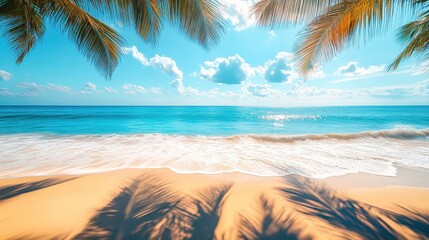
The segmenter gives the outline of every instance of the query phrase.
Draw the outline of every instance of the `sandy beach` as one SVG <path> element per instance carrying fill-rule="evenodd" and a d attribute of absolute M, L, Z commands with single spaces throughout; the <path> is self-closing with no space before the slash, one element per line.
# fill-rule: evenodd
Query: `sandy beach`
<path fill-rule="evenodd" d="M 293 175 L 282 177 L 261 177 L 234 172 L 219 174 L 179 174 L 167 169 L 126 169 L 95 174 L 70 176 L 31 177 L 0 180 L 0 239 L 198 239 L 429 239 L 429 193 L 427 172 L 398 168 L 398 176 L 386 177 L 367 174 L 351 174 L 319 180 Z"/>

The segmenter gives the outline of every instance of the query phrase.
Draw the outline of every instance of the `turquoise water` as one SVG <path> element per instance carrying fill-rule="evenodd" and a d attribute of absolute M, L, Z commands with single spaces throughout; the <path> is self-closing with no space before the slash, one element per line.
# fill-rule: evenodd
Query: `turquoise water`
<path fill-rule="evenodd" d="M 124 168 L 168 168 L 181 173 L 204 173 L 209 174 L 234 171 L 263 176 L 276 176 L 292 174 L 318 178 L 361 172 L 394 177 L 398 166 L 411 169 L 418 168 L 429 169 L 429 106 L 403 106 L 398 107 L 340 107 L 294 108 L 218 107 L 0 107 L 0 178 L 19 177 L 33 175 L 78 174 L 107 171 Z"/>
<path fill-rule="evenodd" d="M 132 134 L 155 133 L 166 134 L 219 136 L 249 134 L 309 134 L 332 133 L 353 133 L 369 131 L 392 129 L 401 126 L 406 126 L 418 129 L 429 128 L 429 106 L 402 106 L 398 107 L 329 107 L 307 108 L 267 108 L 245 107 L 0 107 L 0 134 L 23 133 L 83 134 Z"/>

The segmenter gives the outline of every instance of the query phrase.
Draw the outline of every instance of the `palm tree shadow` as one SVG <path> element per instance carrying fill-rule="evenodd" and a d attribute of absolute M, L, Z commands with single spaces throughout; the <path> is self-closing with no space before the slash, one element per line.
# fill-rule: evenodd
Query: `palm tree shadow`
<path fill-rule="evenodd" d="M 313 238 L 306 236 L 302 236 L 301 230 L 296 226 L 296 220 L 291 216 L 283 213 L 285 211 L 278 211 L 275 214 L 274 208 L 274 204 L 269 201 L 265 196 L 261 196 L 258 202 L 261 210 L 261 215 L 258 220 L 240 215 L 239 238 L 245 240 L 266 240 L 287 239 L 294 240 L 303 239 L 310 240 Z"/>
<path fill-rule="evenodd" d="M 381 214 L 376 214 L 370 210 L 375 207 L 361 203 L 357 201 L 340 197 L 333 191 L 325 187 L 310 180 L 297 177 L 288 176 L 287 182 L 293 187 L 284 187 L 279 189 L 289 200 L 302 208 L 301 212 L 307 215 L 319 218 L 338 228 L 353 232 L 365 239 L 406 239 L 388 224 L 381 216 Z"/>
<path fill-rule="evenodd" d="M 183 239 L 195 240 L 216 239 L 215 230 L 219 222 L 223 206 L 228 197 L 227 194 L 233 185 L 229 183 L 216 186 L 210 187 L 203 191 L 196 197 L 184 204 L 181 209 L 180 216 L 181 222 L 187 223 L 181 226 L 181 231 L 185 237 Z"/>
<path fill-rule="evenodd" d="M 66 182 L 67 182 L 75 179 L 79 177 L 72 177 L 64 179 L 50 178 L 38 181 L 33 182 L 29 182 L 12 185 L 8 185 L 0 188 L 0 202 L 11 198 L 16 197 L 22 194 L 27 193 L 45 188 L 49 187 Z"/>
<path fill-rule="evenodd" d="M 74 237 L 74 239 L 215 239 L 215 229 L 220 218 L 221 210 L 227 194 L 233 184 L 227 184 L 209 188 L 205 191 L 201 192 L 199 196 L 195 198 L 185 198 L 173 191 L 163 179 L 153 176 L 147 176 L 143 175 L 125 186 L 117 196 L 105 207 L 99 210 L 91 220 L 83 232 Z"/>
<path fill-rule="evenodd" d="M 423 239 L 429 239 L 429 214 L 427 213 L 422 213 L 415 210 L 412 210 L 402 207 L 404 211 L 409 214 L 400 214 L 388 211 L 384 211 L 384 215 L 385 213 L 390 219 L 399 224 L 405 226 L 411 230 L 417 235 Z"/>
<path fill-rule="evenodd" d="M 181 200 L 171 189 L 163 179 L 157 177 L 142 175 L 123 188 L 119 194 L 105 207 L 99 210 L 91 220 L 86 229 L 75 237 L 75 239 L 149 239 L 160 238 L 165 234 L 159 231 L 167 230 L 165 227 L 159 226 L 168 221 L 167 219 L 171 217 L 172 212 L 176 209 Z"/>

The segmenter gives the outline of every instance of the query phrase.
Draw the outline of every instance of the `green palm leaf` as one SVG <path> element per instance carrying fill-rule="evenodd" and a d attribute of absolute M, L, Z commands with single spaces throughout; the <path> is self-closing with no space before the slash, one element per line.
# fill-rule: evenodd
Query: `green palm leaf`
<path fill-rule="evenodd" d="M 293 24 L 292 25 L 312 20 L 316 16 L 322 13 L 330 6 L 339 2 L 341 0 L 261 0 L 255 4 L 252 8 L 252 10 L 256 18 L 257 25 L 274 27 Z"/>
<path fill-rule="evenodd" d="M 40 7 L 30 1 L 19 0 L 11 1 L 2 0 L 0 3 L 0 29 L 4 37 L 9 40 L 16 55 L 16 62 L 21 63 L 30 50 L 34 47 L 36 43 L 43 35 L 45 28 L 43 16 L 41 14 Z"/>
<path fill-rule="evenodd" d="M 397 69 L 399 65 L 403 60 L 412 56 L 418 56 L 424 62 L 429 61 L 429 10 L 427 10 L 420 14 L 420 19 L 415 21 L 410 22 L 402 27 L 399 33 L 399 39 L 403 42 L 408 44 L 404 49 L 397 57 L 394 61 L 388 68 L 389 71 Z M 429 65 L 425 65 L 422 70 L 425 72 L 429 72 Z"/>
<path fill-rule="evenodd" d="M 395 12 L 407 12 L 410 8 L 406 1 L 380 0 L 354 0 L 352 1 L 342 1 L 327 9 L 327 11 L 316 18 L 301 32 L 298 42 L 294 50 L 299 70 L 303 75 L 307 75 L 319 65 L 323 64 L 335 56 L 349 44 L 354 44 L 362 40 L 367 40 L 378 34 L 382 33 L 390 26 L 391 22 L 394 18 L 392 17 Z"/>
<path fill-rule="evenodd" d="M 121 36 L 114 30 L 100 21 L 96 19 L 81 8 L 73 1 L 67 0 L 51 0 L 49 7 L 49 15 L 53 20 L 63 31 L 68 33 L 70 39 L 72 39 L 76 44 L 78 48 L 86 57 L 106 78 L 110 78 L 118 63 L 123 43 Z"/>

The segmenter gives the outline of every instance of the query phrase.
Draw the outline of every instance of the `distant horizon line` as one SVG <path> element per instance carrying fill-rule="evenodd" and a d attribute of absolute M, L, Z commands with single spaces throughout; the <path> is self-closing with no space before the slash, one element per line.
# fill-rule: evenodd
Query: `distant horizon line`
<path fill-rule="evenodd" d="M 265 106 L 243 105 L 64 105 L 38 104 L 34 105 L 28 104 L 12 104 L 4 105 L 0 104 L 0 107 L 250 107 L 255 108 L 259 107 L 274 108 L 300 108 L 323 107 L 420 107 L 429 106 L 429 102 L 428 104 L 412 104 L 396 105 L 392 104 L 378 105 L 318 105 L 296 106 Z"/>

